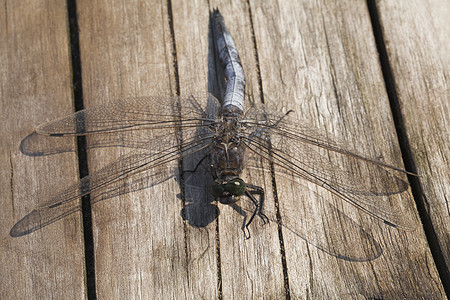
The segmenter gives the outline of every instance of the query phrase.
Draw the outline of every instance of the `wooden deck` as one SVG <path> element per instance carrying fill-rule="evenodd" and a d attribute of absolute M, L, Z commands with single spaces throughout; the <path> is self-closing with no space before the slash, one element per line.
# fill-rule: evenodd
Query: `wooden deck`
<path fill-rule="evenodd" d="M 0 8 L 1 156 L 0 299 L 79 299 L 96 296 L 101 299 L 284 299 L 446 299 L 443 282 L 449 280 L 450 250 L 450 167 L 449 91 L 450 65 L 449 3 L 436 0 L 422 1 L 345 1 L 204 1 L 76 1 L 81 75 L 72 72 L 72 52 L 77 54 L 76 44 L 71 44 L 67 3 L 59 0 L 2 1 Z M 230 207 L 219 205 L 220 215 L 204 227 L 193 227 L 179 215 L 183 208 L 180 185 L 173 179 L 148 188 L 135 190 L 92 205 L 93 245 L 85 251 L 82 216 L 76 212 L 26 236 L 13 238 L 9 233 L 12 226 L 54 191 L 75 181 L 79 177 L 77 151 L 33 157 L 21 154 L 19 143 L 41 123 L 72 113 L 74 109 L 72 76 L 82 81 L 75 94 L 82 92 L 84 106 L 89 107 L 122 97 L 182 93 L 211 90 L 215 62 L 210 39 L 209 11 L 215 7 L 219 8 L 240 52 L 247 80 L 247 100 L 284 110 L 293 109 L 298 117 L 347 141 L 360 151 L 398 166 L 403 166 L 401 144 L 407 167 L 421 175 L 413 184 L 413 189 L 394 197 L 393 205 L 409 216 L 416 229 L 407 231 L 393 229 L 357 211 L 342 208 L 379 242 L 383 252 L 380 257 L 366 262 L 346 261 L 323 252 L 273 222 L 262 227 L 258 221 L 250 227 L 252 238 L 245 241 L 241 228 L 243 217 Z M 277 177 L 275 193 L 269 172 L 246 172 L 245 179 L 265 187 L 269 209 L 276 197 L 280 202 L 300 197 L 290 181 Z M 121 148 L 87 150 L 89 172 L 99 169 L 128 150 Z M 393 115 L 402 131 L 398 139 Z M 77 149 L 72 139 L 66 149 Z M 330 228 L 340 228 L 340 223 L 330 223 Z"/>

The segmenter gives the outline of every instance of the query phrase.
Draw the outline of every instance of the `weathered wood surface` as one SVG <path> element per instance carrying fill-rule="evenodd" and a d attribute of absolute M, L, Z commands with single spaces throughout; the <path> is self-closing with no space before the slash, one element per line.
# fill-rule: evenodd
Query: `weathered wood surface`
<path fill-rule="evenodd" d="M 252 8 L 264 94 L 268 106 L 272 105 L 269 99 L 278 99 L 274 106 L 293 108 L 298 116 L 339 135 L 348 137 L 349 144 L 356 144 L 359 150 L 373 157 L 380 157 L 396 165 L 400 163 L 395 137 L 391 116 L 377 57 L 367 8 L 365 3 L 342 2 L 338 4 L 326 3 L 312 5 L 305 3 L 294 5 L 266 5 L 259 7 L 255 4 Z M 427 246 L 420 229 L 412 232 L 394 231 L 376 222 L 369 228 L 383 248 L 383 256 L 371 262 L 357 264 L 334 260 L 324 254 L 310 249 L 294 238 L 286 237 L 286 257 L 290 281 L 291 295 L 320 295 L 330 298 L 350 297 L 383 298 L 444 297 L 435 281 L 438 277 L 436 273 L 429 278 L 428 284 L 422 282 L 430 256 L 424 252 Z M 301 276 L 309 265 L 315 271 L 305 276 Z M 291 199 L 291 195 L 280 192 L 279 198 Z M 279 191 L 289 190 L 287 186 L 277 183 Z M 407 197 L 409 205 L 413 207 L 412 198 L 406 193 L 401 197 Z M 359 220 L 365 229 L 368 225 L 362 215 Z M 267 17 L 276 13 L 284 17 L 275 19 Z M 308 262 L 301 263 L 307 255 Z M 423 271 L 417 272 L 418 265 Z M 429 288 L 422 288 L 430 283 Z M 395 199 L 400 202 L 406 199 Z M 409 212 L 413 220 L 414 215 Z"/>
<path fill-rule="evenodd" d="M 450 264 L 450 172 L 450 153 L 449 149 L 450 135 L 450 89 L 448 80 L 450 73 L 450 3 L 435 1 L 396 2 L 380 1 L 379 5 L 380 19 L 387 46 L 388 55 L 395 81 L 395 87 L 403 116 L 404 124 L 417 172 L 421 177 L 420 181 L 426 213 L 431 220 L 430 229 L 435 232 L 434 242 L 438 244 L 444 259 L 443 268 L 449 268 Z"/>
<path fill-rule="evenodd" d="M 119 98 L 142 95 L 174 95 L 178 92 L 209 91 L 218 94 L 209 20 L 210 8 L 219 7 L 234 38 L 246 72 L 248 102 L 260 102 L 261 88 L 266 106 L 285 110 L 293 109 L 297 117 L 329 131 L 368 155 L 401 167 L 401 156 L 381 72 L 366 2 L 342 1 L 338 4 L 279 1 L 222 4 L 218 1 L 181 1 L 145 3 L 138 1 L 78 1 L 77 5 L 85 108 Z M 442 299 L 445 295 L 416 212 L 414 201 L 409 191 L 393 197 L 396 207 L 409 216 L 416 228 L 411 231 L 396 230 L 344 205 L 339 205 L 380 243 L 384 253 L 378 258 L 367 262 L 344 261 L 319 250 L 284 228 L 280 232 L 274 222 L 262 227 L 258 219 L 250 227 L 252 238 L 246 241 L 241 230 L 242 216 L 230 207 L 219 205 L 220 215 L 203 227 L 194 227 L 182 219 L 183 203 L 177 196 L 184 191 L 173 178 L 157 185 L 133 191 L 93 204 L 93 213 L 96 289 L 98 298 L 150 298 L 209 299 L 221 296 L 226 299 L 271 298 L 358 298 L 415 298 Z M 40 11 L 36 6 L 9 8 L 1 14 L 7 16 L 27 12 L 26 17 L 2 19 L 1 55 L 2 89 L 2 129 L 9 134 L 2 136 L 2 202 L 5 214 L 2 220 L 2 275 L 1 286 L 2 298 L 48 298 L 81 298 L 85 295 L 80 215 L 75 214 L 22 238 L 8 237 L 10 227 L 39 202 L 23 192 L 58 184 L 56 178 L 66 183 L 76 176 L 77 164 L 72 153 L 34 158 L 22 155 L 17 147 L 21 139 L 39 123 L 68 113 L 71 107 L 70 80 L 66 11 L 61 3 L 44 3 Z M 427 155 L 434 155 L 433 142 L 445 144 L 446 121 L 416 123 L 417 106 L 407 101 L 419 101 L 429 86 L 421 87 L 416 84 L 417 94 L 402 101 L 405 117 L 420 134 L 427 128 L 443 132 L 433 139 L 413 134 L 414 149 L 427 149 Z M 127 152 L 126 148 L 88 149 L 89 172 L 94 172 Z M 265 187 L 267 209 L 273 207 L 274 197 L 270 172 L 253 170 L 244 174 L 244 179 Z M 444 165 L 442 181 L 436 182 L 433 175 L 420 170 L 422 185 L 433 181 L 434 191 L 426 190 L 428 200 L 448 198 Z M 277 197 L 281 204 L 303 197 L 287 178 L 276 177 Z M 385 27 L 398 26 L 385 21 L 393 8 L 383 1 L 380 11 L 391 51 L 396 44 L 397 37 Z M 443 220 L 440 226 L 443 246 L 448 242 L 448 215 L 440 206 L 433 206 Z M 395 76 L 401 77 L 400 67 L 412 66 L 400 52 L 394 52 L 392 63 Z M 185 197 L 209 197 L 204 193 L 199 195 L 191 185 L 204 180 L 185 176 Z M 422 9 L 422 4 L 402 9 L 413 16 Z M 320 202 L 317 193 L 307 192 L 307 201 Z M 302 208 L 300 201 L 294 202 L 293 218 Z M 188 159 L 183 162 L 187 170 L 196 164 Z M 448 157 L 448 149 L 441 147 L 442 158 Z M 443 95 L 440 103 L 445 111 L 447 104 Z M 442 63 L 442 73 L 448 72 L 448 64 Z M 435 50 L 444 59 L 448 52 Z M 325 218 L 320 215 L 311 215 L 311 220 Z M 425 41 L 415 46 L 426 50 Z M 424 79 L 438 76 L 430 71 Z M 342 226 L 338 223 L 330 223 L 331 228 Z M 177 171 L 176 161 L 169 167 Z M 448 38 L 440 34 L 440 42 Z M 446 29 L 434 25 L 438 31 Z"/>
<path fill-rule="evenodd" d="M 81 214 L 77 212 L 35 233 L 19 238 L 12 238 L 9 234 L 12 225 L 38 205 L 48 200 L 45 196 L 49 190 L 57 190 L 78 178 L 78 166 L 75 152 L 51 156 L 33 157 L 23 155 L 19 150 L 20 141 L 35 129 L 36 125 L 73 112 L 73 104 L 71 83 L 67 9 L 64 1 L 3 1 L 0 5 L 0 109 L 1 115 L 0 170 L 1 200 L 0 235 L 0 299 L 83 299 L 86 292 L 85 285 L 84 246 L 81 226 Z M 73 150 L 74 140 L 68 140 L 70 146 Z"/>

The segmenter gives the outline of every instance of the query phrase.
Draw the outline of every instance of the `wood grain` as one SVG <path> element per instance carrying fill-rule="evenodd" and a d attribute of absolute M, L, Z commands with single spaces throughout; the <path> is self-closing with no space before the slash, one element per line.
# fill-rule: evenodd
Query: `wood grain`
<path fill-rule="evenodd" d="M 95 247 L 95 262 L 97 297 L 107 299 L 132 299 L 136 298 L 151 299 L 157 295 L 162 298 L 182 298 L 189 293 L 186 269 L 186 257 L 183 221 L 180 215 L 183 203 L 176 197 L 180 192 L 178 184 L 173 179 L 154 187 L 125 193 L 113 198 L 98 202 L 93 207 L 93 216 Z M 167 96 L 175 93 L 174 73 L 170 32 L 166 2 L 150 3 L 139 1 L 81 1 L 78 7 L 81 53 L 83 68 L 85 108 L 122 98 L 147 95 L 157 95 L 164 91 Z M 89 150 L 89 168 L 92 173 L 130 152 L 126 148 Z M 169 165 L 176 170 L 177 163 Z"/>
<path fill-rule="evenodd" d="M 1 228 L 0 265 L 0 299 L 44 299 L 48 298 L 61 299 L 80 299 L 86 296 L 85 282 L 84 253 L 81 218 L 79 211 L 69 216 L 29 235 L 16 238 L 9 236 L 10 229 L 20 219 L 32 211 L 36 206 L 45 202 L 48 191 L 61 189 L 66 183 L 78 179 L 76 156 L 74 152 L 50 156 L 26 156 L 19 151 L 20 142 L 39 124 L 73 112 L 70 69 L 70 63 L 67 10 L 65 1 L 3 1 L 0 5 L 0 50 L 1 138 L 0 176 L 2 217 L 0 219 Z M 69 143 L 70 148 L 74 149 L 73 138 Z"/>
<path fill-rule="evenodd" d="M 306 2 L 288 4 L 284 2 L 259 3 L 255 2 L 252 6 L 255 33 L 261 72 L 262 85 L 267 106 L 294 110 L 297 117 L 318 127 L 323 127 L 340 138 L 346 137 L 347 145 L 371 157 L 377 157 L 398 166 L 400 157 L 391 115 L 378 60 L 367 9 L 364 3 L 344 2 L 337 4 L 321 2 L 314 4 Z M 333 258 L 292 237 L 288 231 L 284 232 L 288 275 L 291 296 L 295 297 L 358 298 L 413 298 L 417 297 L 434 298 L 444 297 L 442 287 L 435 281 L 438 277 L 435 267 L 429 264 L 431 256 L 417 217 L 413 199 L 409 193 L 403 193 L 394 200 L 408 208 L 403 212 L 416 222 L 416 230 L 407 232 L 393 230 L 363 215 L 357 216 L 358 222 L 374 236 L 383 249 L 383 255 L 370 263 L 351 263 Z M 277 180 L 278 197 L 280 202 L 295 199 L 296 191 L 291 189 L 288 182 Z M 339 207 L 351 216 L 355 214 L 344 206 Z M 332 228 L 340 225 L 331 223 L 327 224 Z M 430 274 L 427 278 L 424 282 L 424 274 Z M 325 217 L 322 222 L 331 222 Z"/>
<path fill-rule="evenodd" d="M 187 269 L 190 291 L 187 297 L 209 299 L 218 298 L 220 287 L 218 278 L 220 273 L 218 251 L 216 244 L 217 237 L 216 224 L 218 211 L 209 192 L 209 177 L 207 173 L 207 167 L 206 163 L 200 167 L 199 171 L 184 173 L 184 211 L 186 215 L 185 235 L 186 239 Z M 201 91 L 207 92 L 210 78 L 212 46 L 208 38 L 209 32 L 209 10 L 207 1 L 172 1 L 172 14 L 174 37 L 174 44 L 176 48 L 177 68 L 178 79 L 180 84 L 180 94 L 184 96 Z M 183 159 L 184 171 L 193 170 L 202 158 L 201 153 Z"/>
<path fill-rule="evenodd" d="M 229 206 L 218 204 L 220 212 L 218 222 L 217 235 L 219 251 L 220 278 L 216 278 L 217 284 L 221 286 L 221 295 L 225 298 L 255 298 L 268 297 L 276 298 L 284 294 L 279 288 L 284 286 L 280 252 L 277 236 L 277 227 L 275 223 L 262 227 L 259 218 L 252 227 L 252 238 L 247 241 L 241 228 L 245 221 L 242 215 Z M 198 14 L 200 5 L 179 6 L 177 2 L 174 6 L 174 15 L 177 56 L 180 60 L 179 66 L 180 82 L 186 83 L 198 80 L 198 91 L 208 87 L 211 92 L 221 99 L 220 80 L 220 65 L 209 61 L 213 54 L 212 35 L 208 23 L 209 14 L 203 14 L 200 21 L 192 22 L 192 16 Z M 247 5 L 242 2 L 223 4 L 219 2 L 211 2 L 209 7 L 219 7 L 229 29 L 232 33 L 239 51 L 249 84 L 247 88 L 249 102 L 260 101 L 257 80 L 256 59 L 250 42 L 252 38 L 251 26 Z M 264 181 L 264 174 L 254 171 L 250 174 L 245 173 L 243 179 L 250 183 L 259 184 Z M 209 49 L 209 53 L 203 53 L 209 60 L 199 57 L 199 48 L 205 50 Z M 186 67 L 181 61 L 190 62 Z M 209 46 L 204 39 L 209 37 Z M 209 8 L 205 6 L 205 11 L 209 13 Z M 195 34 L 198 30 L 203 34 Z M 183 25 L 178 25 L 181 19 Z M 197 41 L 199 37 L 203 42 Z M 271 175 L 265 174 L 266 178 Z M 176 13 L 180 11 L 185 13 Z M 205 64 L 209 62 L 209 66 Z"/>
<path fill-rule="evenodd" d="M 273 221 L 263 227 L 257 218 L 250 227 L 251 238 L 246 240 L 241 229 L 246 213 L 225 205 L 210 203 L 208 165 L 202 165 L 199 172 L 190 173 L 202 157 L 194 156 L 158 169 L 161 174 L 144 173 L 132 178 L 120 190 L 94 193 L 93 218 L 96 290 L 98 298 L 229 299 L 290 298 L 336 299 L 411 298 L 444 299 L 445 295 L 409 190 L 391 197 L 392 206 L 410 219 L 415 230 L 404 231 L 392 228 L 347 205 L 324 190 L 283 176 L 272 177 L 270 166 L 252 161 L 242 177 L 248 182 L 265 188 L 267 211 L 274 211 L 277 203 L 287 219 L 319 224 L 326 234 L 344 232 L 352 254 L 364 261 L 339 259 L 314 246 L 314 236 L 300 236 Z M 214 54 L 209 19 L 210 9 L 219 8 L 239 50 L 247 81 L 246 104 L 264 102 L 267 107 L 285 112 L 293 108 L 295 117 L 344 141 L 347 147 L 402 168 L 402 160 L 367 8 L 365 2 L 257 1 L 162 1 L 149 3 L 142 1 L 82 1 L 77 2 L 85 108 L 120 98 L 151 95 L 187 95 L 192 92 L 209 91 L 220 98 L 223 87 L 223 78 Z M 40 298 L 81 298 L 85 296 L 81 228 L 77 213 L 24 237 L 13 239 L 7 235 L 10 227 L 36 205 L 37 200 L 22 193 L 62 182 L 71 182 L 77 177 L 76 160 L 72 153 L 43 157 L 25 157 L 17 148 L 19 141 L 42 122 L 71 112 L 70 76 L 66 10 L 56 2 L 41 3 L 33 2 L 33 6 L 2 6 L 1 52 L 0 57 L 2 118 L 1 129 L 9 134 L 2 137 L 1 180 L 6 218 L 2 218 L 2 264 L 1 298 L 28 298 L 35 295 Z M 448 37 L 438 29 L 428 40 L 424 38 L 430 27 L 444 28 L 440 21 L 425 18 L 410 20 L 422 6 L 398 7 L 385 0 L 379 7 L 408 133 L 427 199 L 436 199 L 430 210 L 439 229 L 443 248 L 448 244 L 448 224 L 442 204 L 448 181 L 444 170 L 449 151 L 445 147 L 448 104 L 445 100 L 448 52 L 442 49 Z M 90 174 L 134 150 L 124 147 L 96 149 L 97 138 L 88 137 L 88 162 Z M 376 259 L 363 246 L 362 230 L 373 236 L 382 251 Z M 347 214 L 334 218 L 323 210 L 323 203 L 330 203 Z M 134 131 L 131 139 L 150 138 Z M 426 99 L 436 105 L 420 106 L 420 99 Z M 430 175 L 434 171 L 442 175 L 438 182 Z M 403 30 L 417 34 L 401 38 Z M 418 56 L 411 55 L 411 49 L 421 49 Z M 203 203 L 207 210 L 196 210 L 197 204 Z M 193 225 L 193 218 L 199 218 L 203 223 Z M 411 74 L 416 83 L 408 86 Z M 435 6 L 431 5 L 429 14 L 435 14 Z M 431 121 L 426 114 L 437 115 Z M 401 18 L 409 8 L 412 12 Z"/>
<path fill-rule="evenodd" d="M 450 4 L 437 1 L 415 2 L 410 3 L 389 1 L 379 1 L 380 21 L 387 46 L 389 60 L 394 76 L 394 81 L 413 160 L 419 174 L 425 211 L 431 220 L 430 229 L 437 235 L 433 242 L 437 243 L 444 258 L 442 267 L 448 271 L 450 264 L 450 224 L 449 211 L 450 175 L 448 171 L 450 166 L 450 156 L 449 145 L 450 137 L 449 120 L 450 110 L 449 101 L 450 97 L 448 80 L 450 72 L 450 35 L 448 29 L 450 25 Z"/>

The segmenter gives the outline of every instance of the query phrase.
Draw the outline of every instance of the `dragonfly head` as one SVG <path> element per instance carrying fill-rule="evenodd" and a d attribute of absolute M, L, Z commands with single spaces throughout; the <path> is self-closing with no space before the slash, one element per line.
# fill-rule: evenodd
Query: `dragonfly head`
<path fill-rule="evenodd" d="M 212 185 L 212 193 L 215 198 L 219 198 L 219 201 L 223 204 L 230 204 L 234 203 L 239 200 L 240 196 L 244 194 L 246 190 L 246 184 L 242 179 L 238 178 L 233 179 L 224 181 L 224 182 L 215 181 Z"/>

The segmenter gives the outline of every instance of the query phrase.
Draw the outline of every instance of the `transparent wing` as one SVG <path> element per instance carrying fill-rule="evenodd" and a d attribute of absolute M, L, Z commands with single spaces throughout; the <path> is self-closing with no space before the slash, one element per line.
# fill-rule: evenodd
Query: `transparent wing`
<path fill-rule="evenodd" d="M 40 134 L 53 136 L 84 135 L 96 133 L 103 133 L 142 129 L 161 129 L 170 128 L 176 126 L 183 126 L 187 127 L 194 126 L 205 125 L 209 122 L 214 121 L 217 116 L 217 112 L 220 105 L 217 99 L 213 96 L 207 93 L 188 96 L 190 97 L 161 97 L 155 96 L 131 98 L 122 99 L 86 109 L 66 117 L 38 126 L 36 132 Z M 200 124 L 199 121 L 205 122 Z"/>
<path fill-rule="evenodd" d="M 113 190 L 122 188 L 120 182 L 137 173 L 141 173 L 145 171 L 149 171 L 151 180 L 156 181 L 155 176 L 160 177 L 159 168 L 169 162 L 194 153 L 209 146 L 211 140 L 209 135 L 196 135 L 194 138 L 184 141 L 182 145 L 177 145 L 158 151 L 150 152 L 150 150 L 144 151 L 137 151 L 121 157 L 116 161 L 74 183 L 65 189 L 54 195 L 47 201 L 39 206 L 29 214 L 15 224 L 10 233 L 13 236 L 20 236 L 30 233 L 59 219 L 77 210 L 78 208 L 77 200 L 83 196 L 101 189 L 114 185 Z M 155 140 L 155 145 L 149 145 L 153 150 L 158 149 L 157 143 L 167 144 L 170 138 Z"/>
<path fill-rule="evenodd" d="M 73 210 L 77 205 L 71 203 L 80 197 L 116 183 L 131 175 L 149 170 L 153 174 L 159 174 L 154 170 L 169 162 L 192 154 L 209 146 L 213 135 L 210 126 L 214 122 L 218 107 L 217 99 L 208 96 L 202 97 L 191 97 L 183 100 L 187 101 L 181 104 L 179 98 L 160 98 L 160 105 L 177 106 L 178 113 L 174 116 L 162 111 L 149 115 L 150 120 L 145 125 L 146 133 L 145 137 L 146 144 L 144 148 L 118 158 L 118 160 L 82 179 L 56 194 L 50 196 L 48 200 L 16 224 L 11 231 L 12 236 L 24 235 L 41 227 L 33 222 L 45 224 L 51 220 L 55 220 Z M 134 109 L 121 114 L 121 118 L 109 115 L 117 111 L 114 105 L 110 104 L 85 110 L 65 118 L 52 122 L 40 127 L 40 131 L 45 130 L 45 133 L 54 136 L 80 134 L 105 133 L 102 137 L 117 130 L 125 130 L 131 127 L 137 128 L 143 125 L 138 116 L 138 104 L 143 98 L 137 102 L 133 99 L 120 100 L 118 103 L 134 105 Z M 80 130 L 79 123 L 83 119 L 85 130 Z M 36 134 L 33 139 L 39 140 L 39 136 L 49 138 L 48 136 Z M 148 98 L 144 101 L 155 101 L 155 98 Z M 142 114 L 150 113 L 142 110 Z M 154 105 L 152 109 L 157 109 Z M 147 105 L 152 106 L 151 102 Z M 181 120 L 180 115 L 184 116 Z M 116 131 L 113 135 L 117 135 Z"/>
<path fill-rule="evenodd" d="M 23 154 L 30 156 L 42 156 L 75 151 L 71 138 L 75 135 L 88 135 L 92 137 L 87 145 L 87 149 L 110 147 L 120 147 L 144 149 L 148 149 L 150 141 L 159 135 L 165 136 L 171 128 L 181 128 L 198 127 L 209 128 L 216 120 L 220 104 L 217 99 L 207 93 L 200 93 L 185 97 L 147 97 L 122 99 L 99 106 L 90 108 L 48 123 L 39 126 L 36 131 L 24 138 L 20 145 L 20 149 Z M 151 130 L 152 134 L 144 133 L 138 134 L 136 133 Z"/>
<path fill-rule="evenodd" d="M 314 191 L 303 182 L 295 179 L 292 172 L 283 169 L 283 175 L 285 179 L 293 183 L 296 187 L 295 192 L 291 195 L 293 199 L 282 199 L 287 201 L 279 201 L 278 206 L 266 202 L 263 211 L 270 221 L 282 225 L 288 232 L 284 233 L 286 239 L 290 238 L 291 234 L 304 240 L 309 244 L 322 251 L 341 259 L 352 261 L 368 261 L 378 258 L 382 253 L 382 248 L 372 235 L 335 206 L 328 202 L 326 198 Z M 258 172 L 262 165 L 265 165 L 264 169 L 270 170 L 267 163 L 259 161 L 254 154 L 248 165 L 249 171 L 253 171 Z M 254 204 L 250 201 L 242 201 L 238 204 L 249 214 L 252 214 L 254 210 Z M 258 222 L 253 222 L 252 226 L 259 226 Z M 314 202 L 309 199 L 313 198 Z"/>
<path fill-rule="evenodd" d="M 408 189 L 408 184 L 400 176 L 407 172 L 398 168 L 367 158 L 349 151 L 323 133 L 311 128 L 306 127 L 289 115 L 278 112 L 267 111 L 262 105 L 251 108 L 246 114 L 242 123 L 245 130 L 243 137 L 244 144 L 252 151 L 272 162 L 279 168 L 289 170 L 298 177 L 317 184 L 353 205 L 388 224 L 395 227 L 409 228 L 411 222 L 393 209 L 387 196 L 400 193 Z"/>

